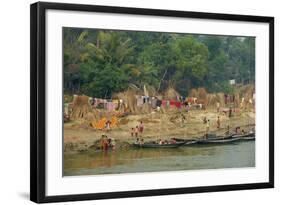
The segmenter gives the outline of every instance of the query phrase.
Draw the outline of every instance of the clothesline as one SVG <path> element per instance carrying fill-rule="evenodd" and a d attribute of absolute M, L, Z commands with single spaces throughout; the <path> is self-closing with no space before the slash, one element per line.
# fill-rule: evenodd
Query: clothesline
<path fill-rule="evenodd" d="M 186 98 L 179 96 L 178 95 L 177 100 L 161 100 L 156 97 L 145 96 L 135 95 L 136 100 L 136 104 L 138 107 L 142 107 L 145 103 L 146 104 L 150 105 L 154 110 L 158 107 L 172 107 L 181 108 L 184 104 L 186 101 L 192 103 L 196 103 L 197 98 L 190 97 Z M 109 111 L 113 111 L 119 107 L 121 103 L 127 103 L 122 100 L 123 99 L 116 100 L 118 99 L 110 99 L 94 98 L 90 98 L 90 103 L 93 107 L 97 108 L 101 108 L 105 109 Z"/>

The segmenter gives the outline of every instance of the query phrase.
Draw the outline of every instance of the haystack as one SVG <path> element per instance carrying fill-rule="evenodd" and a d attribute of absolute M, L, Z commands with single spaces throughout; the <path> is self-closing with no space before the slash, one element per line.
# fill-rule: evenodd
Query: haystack
<path fill-rule="evenodd" d="M 64 95 L 64 103 L 71 103 L 73 100 L 73 96 L 71 95 Z"/>
<path fill-rule="evenodd" d="M 150 112 L 152 112 L 152 108 L 151 105 L 150 105 L 147 103 L 146 103 L 141 106 L 141 110 L 140 110 L 142 114 L 152 113 Z"/>
<path fill-rule="evenodd" d="M 149 96 L 156 96 L 158 94 L 156 90 L 153 86 L 147 85 L 145 86 Z"/>
<path fill-rule="evenodd" d="M 208 93 L 207 98 L 206 106 L 210 107 L 211 106 L 215 106 L 218 101 L 216 94 L 209 94 Z"/>
<path fill-rule="evenodd" d="M 136 92 L 133 90 L 130 89 L 126 91 L 126 96 L 125 101 L 127 104 L 127 106 L 126 111 L 132 113 L 136 113 L 138 112 L 137 101 L 136 97 L 134 96 L 136 96 Z"/>
<path fill-rule="evenodd" d="M 124 113 L 122 112 L 137 113 L 139 110 L 137 106 L 137 100 L 135 96 L 139 94 L 140 92 L 140 91 L 133 89 L 129 88 L 127 91 L 123 92 L 121 92 L 113 94 L 113 99 L 115 99 L 122 100 L 122 104 L 119 106 L 118 111 Z"/>
<path fill-rule="evenodd" d="M 216 96 L 217 94 L 217 99 L 220 104 L 221 107 L 224 107 L 225 105 L 224 97 L 224 93 L 217 93 Z"/>
<path fill-rule="evenodd" d="M 164 99 L 169 100 L 177 100 L 180 95 L 176 90 L 170 87 L 170 88 L 167 89 L 164 93 Z"/>
<path fill-rule="evenodd" d="M 188 97 L 193 97 L 197 98 L 201 100 L 206 100 L 207 98 L 207 94 L 208 94 L 205 88 L 203 87 L 201 87 L 197 89 L 194 88 L 189 91 L 189 93 Z"/>
<path fill-rule="evenodd" d="M 235 107 L 239 107 L 240 105 L 240 96 L 239 92 L 237 92 L 234 94 L 235 100 L 234 101 L 234 105 Z"/>
<path fill-rule="evenodd" d="M 70 118 L 73 119 L 81 119 L 85 117 L 88 113 L 92 112 L 92 109 L 89 103 L 89 97 L 84 95 L 81 96 L 75 95 L 74 94 L 72 106 L 72 111 L 70 115 Z"/>
<path fill-rule="evenodd" d="M 201 87 L 202 88 L 198 88 L 198 99 L 202 100 L 206 100 L 207 98 L 207 92 L 205 88 Z"/>
<path fill-rule="evenodd" d="M 250 103 L 249 104 L 250 100 L 253 100 L 253 95 L 255 92 L 255 86 L 251 84 L 248 85 L 242 86 L 239 90 L 239 96 L 242 98 L 244 98 L 244 102 L 248 105 L 245 106 L 249 107 L 253 107 L 255 105 Z"/>
<path fill-rule="evenodd" d="M 240 93 L 241 97 L 244 97 L 247 102 L 250 98 L 251 100 L 253 96 L 254 91 L 255 93 L 255 89 L 254 85 L 253 85 L 249 84 L 251 85 L 242 86 L 240 89 Z"/>
<path fill-rule="evenodd" d="M 193 97 L 198 98 L 199 96 L 197 90 L 193 88 L 193 89 L 190 90 L 189 93 L 188 97 Z"/>
<path fill-rule="evenodd" d="M 221 103 L 220 104 L 221 107 L 225 106 L 224 101 L 224 94 L 222 93 L 209 93 L 211 94 L 207 94 L 206 99 L 206 105 L 209 107 L 213 107 L 215 108 L 217 104 L 217 103 Z"/>

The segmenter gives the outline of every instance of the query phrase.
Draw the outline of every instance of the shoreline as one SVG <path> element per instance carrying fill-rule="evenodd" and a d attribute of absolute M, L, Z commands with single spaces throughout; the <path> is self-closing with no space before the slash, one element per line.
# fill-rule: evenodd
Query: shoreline
<path fill-rule="evenodd" d="M 106 135 L 109 138 L 114 138 L 116 142 L 116 148 L 117 150 L 123 147 L 127 147 L 135 141 L 137 137 L 131 137 L 130 129 L 137 126 L 142 120 L 144 124 L 144 133 L 138 137 L 144 139 L 144 142 L 149 141 L 153 141 L 161 139 L 164 140 L 169 139 L 172 137 L 176 137 L 185 139 L 200 138 L 206 133 L 206 125 L 202 122 L 203 116 L 210 120 L 210 129 L 209 133 L 220 134 L 226 132 L 228 124 L 230 127 L 230 131 L 233 131 L 235 127 L 240 127 L 246 131 L 255 126 L 255 114 L 252 110 L 246 111 L 242 111 L 238 113 L 234 113 L 232 118 L 230 118 L 223 113 L 218 113 L 213 110 L 194 110 L 187 112 L 180 112 L 175 110 L 168 113 L 155 113 L 134 115 L 130 115 L 120 118 L 116 126 L 112 127 L 110 131 L 100 130 L 95 129 L 87 125 L 87 122 L 83 121 L 72 121 L 64 124 L 64 154 L 73 153 L 77 153 L 95 149 L 99 146 L 99 141 L 102 135 Z M 217 129 L 216 124 L 217 116 L 220 116 L 221 122 L 221 128 Z M 184 122 L 181 118 L 183 114 L 185 118 Z"/>

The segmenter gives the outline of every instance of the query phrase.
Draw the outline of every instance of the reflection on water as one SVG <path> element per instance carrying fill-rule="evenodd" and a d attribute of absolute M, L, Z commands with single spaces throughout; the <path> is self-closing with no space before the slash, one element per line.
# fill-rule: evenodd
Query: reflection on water
<path fill-rule="evenodd" d="M 255 141 L 249 141 L 247 142 L 241 142 L 224 145 L 197 145 L 172 149 L 137 149 L 119 150 L 104 152 L 91 151 L 77 154 L 64 154 L 64 176 L 83 175 L 110 174 L 160 171 L 192 170 L 201 169 L 231 168 L 244 167 L 255 167 Z"/>

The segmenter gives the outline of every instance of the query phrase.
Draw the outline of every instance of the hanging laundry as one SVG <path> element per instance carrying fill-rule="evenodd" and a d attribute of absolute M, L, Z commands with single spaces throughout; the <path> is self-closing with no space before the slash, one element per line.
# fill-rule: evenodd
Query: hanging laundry
<path fill-rule="evenodd" d="M 144 102 L 142 96 L 137 96 L 137 106 L 140 106 L 138 107 L 142 106 Z"/>
<path fill-rule="evenodd" d="M 151 105 L 154 110 L 157 106 L 157 99 L 153 97 L 152 96 Z"/>
<path fill-rule="evenodd" d="M 166 102 L 166 106 L 169 107 L 170 107 L 170 101 L 168 99 Z"/>
<path fill-rule="evenodd" d="M 114 103 L 112 102 L 107 102 L 106 105 L 107 110 L 110 111 L 114 111 L 115 109 L 116 108 Z"/>
<path fill-rule="evenodd" d="M 173 107 L 173 106 L 179 108 L 181 108 L 181 102 L 177 101 L 172 101 L 171 99 L 170 104 L 170 106 Z"/>

